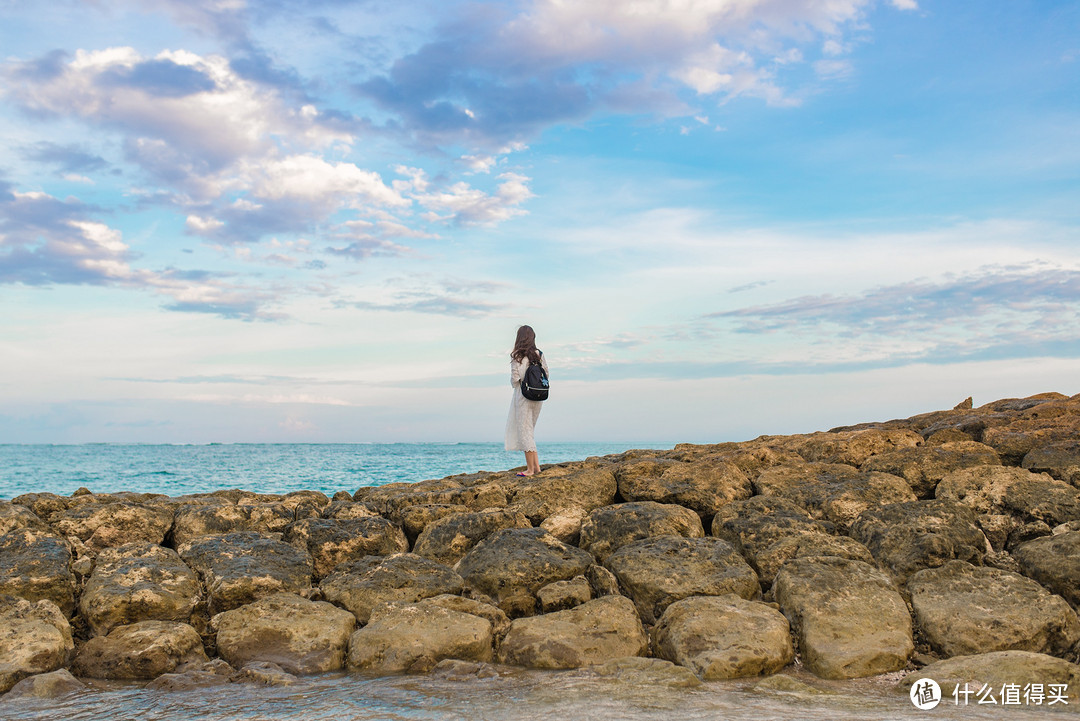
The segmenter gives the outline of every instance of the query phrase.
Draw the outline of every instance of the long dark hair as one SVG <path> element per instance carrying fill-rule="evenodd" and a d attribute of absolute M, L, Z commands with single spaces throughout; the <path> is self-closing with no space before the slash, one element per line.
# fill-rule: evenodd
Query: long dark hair
<path fill-rule="evenodd" d="M 520 362 L 523 358 L 528 357 L 531 363 L 540 364 L 540 353 L 535 344 L 535 333 L 531 326 L 523 325 L 518 329 L 514 347 L 510 355 L 514 361 Z"/>

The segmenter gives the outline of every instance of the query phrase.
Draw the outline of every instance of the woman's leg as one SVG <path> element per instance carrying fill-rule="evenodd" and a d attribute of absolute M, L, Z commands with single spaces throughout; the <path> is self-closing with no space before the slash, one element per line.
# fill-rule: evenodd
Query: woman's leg
<path fill-rule="evenodd" d="M 525 454 L 527 467 L 526 474 L 528 475 L 532 475 L 539 472 L 540 468 L 538 460 L 538 451 L 526 451 Z"/>

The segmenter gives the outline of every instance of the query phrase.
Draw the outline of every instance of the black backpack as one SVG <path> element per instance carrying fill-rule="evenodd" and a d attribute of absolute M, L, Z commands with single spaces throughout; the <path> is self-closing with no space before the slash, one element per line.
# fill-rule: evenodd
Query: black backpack
<path fill-rule="evenodd" d="M 525 399 L 536 401 L 543 401 L 548 398 L 549 390 L 549 381 L 547 373 L 541 364 L 537 363 L 530 363 L 520 383 L 521 392 Z"/>

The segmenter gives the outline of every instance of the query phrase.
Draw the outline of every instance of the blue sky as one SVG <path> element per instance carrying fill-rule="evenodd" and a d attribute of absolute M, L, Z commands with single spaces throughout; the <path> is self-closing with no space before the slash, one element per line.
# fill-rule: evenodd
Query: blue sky
<path fill-rule="evenodd" d="M 929 0 L 527 0 L 496 2 L 233 0 L 0 1 L 0 376 L 0 442 L 498 441 L 509 400 L 506 355 L 518 324 L 531 323 L 552 366 L 554 391 L 538 427 L 538 440 L 730 441 L 910 415 L 975 397 L 976 403 L 1050 390 L 1075 394 L 1080 334 L 1080 7 L 1071 2 L 946 3 Z"/>

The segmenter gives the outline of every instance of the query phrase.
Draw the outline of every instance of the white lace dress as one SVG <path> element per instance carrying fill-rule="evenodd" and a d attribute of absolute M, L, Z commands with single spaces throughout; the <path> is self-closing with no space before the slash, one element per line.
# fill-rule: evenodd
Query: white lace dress
<path fill-rule="evenodd" d="M 533 452 L 537 450 L 534 438 L 534 427 L 542 406 L 542 401 L 532 401 L 523 397 L 519 384 L 531 362 L 526 357 L 519 362 L 511 360 L 511 375 L 510 382 L 513 389 L 513 395 L 506 426 L 505 439 L 505 450 L 510 451 L 522 451 Z M 544 369 L 549 370 L 546 360 L 541 353 L 541 363 Z"/>

